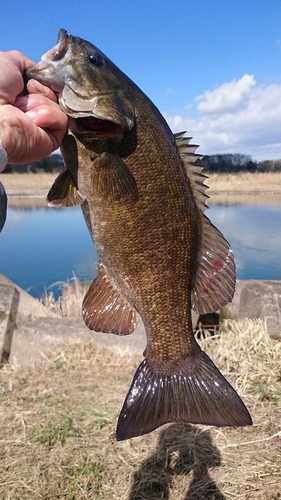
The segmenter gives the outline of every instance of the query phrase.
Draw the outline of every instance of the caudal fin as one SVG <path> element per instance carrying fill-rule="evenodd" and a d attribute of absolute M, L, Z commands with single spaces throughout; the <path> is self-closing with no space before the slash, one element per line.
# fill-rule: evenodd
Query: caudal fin
<path fill-rule="evenodd" d="M 134 377 L 133 381 L 122 408 L 118 421 L 116 435 L 118 441 L 127 439 L 148 433 L 166 423 L 188 423 L 221 426 L 246 426 L 252 424 L 251 416 L 244 404 L 236 392 L 223 376 L 208 356 L 201 350 L 194 358 L 187 358 L 172 370 L 168 365 L 163 364 L 161 368 L 154 369 L 146 359 L 141 363 Z"/>

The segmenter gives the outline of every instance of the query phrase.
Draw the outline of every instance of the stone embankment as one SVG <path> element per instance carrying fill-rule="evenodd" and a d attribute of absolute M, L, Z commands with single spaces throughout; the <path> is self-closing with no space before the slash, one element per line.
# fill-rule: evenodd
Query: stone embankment
<path fill-rule="evenodd" d="M 63 344 L 94 340 L 100 346 L 123 352 L 129 352 L 142 354 L 146 346 L 145 331 L 141 320 L 134 334 L 124 337 L 120 337 L 113 335 L 90 331 L 81 320 L 70 320 L 62 317 L 51 311 L 38 300 L 34 298 L 0 273 L 0 366 L 7 361 L 15 365 L 27 365 L 41 360 L 42 356 L 47 356 L 56 347 Z"/>
<path fill-rule="evenodd" d="M 8 361 L 13 364 L 24 365 L 40 361 L 42 356 L 46 356 L 56 347 L 63 344 L 81 341 L 94 340 L 98 345 L 123 352 L 143 354 L 146 343 L 145 331 L 141 320 L 136 330 L 132 335 L 120 337 L 113 335 L 90 331 L 84 324 L 82 320 L 68 320 L 52 312 L 40 302 L 2 275 L 0 275 L 0 365 Z M 267 326 L 267 330 L 270 337 L 281 340 L 281 281 L 238 280 L 235 295 L 232 303 L 222 308 L 219 312 L 220 322 L 224 319 L 257 318 L 264 318 Z M 198 320 L 198 315 L 193 314 L 193 321 L 194 327 Z"/>

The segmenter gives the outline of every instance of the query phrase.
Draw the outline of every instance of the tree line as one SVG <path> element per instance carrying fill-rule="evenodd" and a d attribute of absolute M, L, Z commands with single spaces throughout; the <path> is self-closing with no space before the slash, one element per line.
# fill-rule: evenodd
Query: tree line
<path fill-rule="evenodd" d="M 216 154 L 214 155 L 204 156 L 196 161 L 197 163 L 203 166 L 205 171 L 211 173 L 235 173 L 243 171 L 252 172 L 276 172 L 281 171 L 281 159 L 277 160 L 267 160 L 259 162 L 253 160 L 250 155 L 240 154 Z M 60 172 L 64 169 L 64 165 L 62 157 L 60 153 L 55 153 L 39 161 L 22 165 L 12 165 L 8 164 L 4 172 L 5 173 L 11 173 L 15 172 L 22 173 L 38 173 L 43 171 L 46 172 Z"/>
<path fill-rule="evenodd" d="M 234 173 L 247 171 L 248 172 L 276 172 L 281 171 L 281 159 L 275 160 L 267 160 L 259 162 L 253 160 L 250 155 L 238 154 L 218 154 L 214 155 L 205 156 L 201 159 L 198 160 L 198 163 L 204 166 L 204 170 L 210 173 L 214 172 L 219 173 Z"/>
<path fill-rule="evenodd" d="M 61 172 L 64 168 L 64 163 L 61 154 L 57 153 L 54 153 L 49 156 L 39 161 L 34 162 L 20 165 L 14 165 L 8 164 L 5 169 L 3 173 L 29 173 L 50 172 Z"/>

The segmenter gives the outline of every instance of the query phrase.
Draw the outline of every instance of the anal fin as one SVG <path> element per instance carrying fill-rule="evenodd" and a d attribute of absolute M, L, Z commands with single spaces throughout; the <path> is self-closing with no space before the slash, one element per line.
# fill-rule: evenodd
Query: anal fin
<path fill-rule="evenodd" d="M 155 365 L 145 358 L 136 372 L 134 379 L 126 398 L 118 420 L 116 435 L 118 440 L 123 440 L 149 433 L 160 426 L 167 423 L 188 423 L 221 426 L 246 426 L 252 424 L 251 416 L 244 404 L 236 392 L 223 376 L 208 356 L 201 350 L 193 357 L 188 357 L 177 364 L 162 363 Z"/>
<path fill-rule="evenodd" d="M 111 278 L 106 273 L 103 265 L 99 262 L 99 273 L 97 277 L 92 283 L 83 301 L 82 310 L 83 319 L 85 323 L 90 329 L 106 333 L 111 333 L 119 335 L 124 335 L 131 334 L 137 326 L 137 314 L 135 308 L 124 298 Z"/>

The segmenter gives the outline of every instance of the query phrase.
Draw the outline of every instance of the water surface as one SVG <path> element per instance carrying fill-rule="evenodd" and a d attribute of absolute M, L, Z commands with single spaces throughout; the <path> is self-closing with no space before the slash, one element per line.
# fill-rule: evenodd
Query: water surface
<path fill-rule="evenodd" d="M 97 255 L 88 231 L 80 208 L 58 209 L 35 207 L 29 208 L 9 207 L 6 224 L 0 236 L 0 272 L 23 288 L 28 290 L 34 296 L 41 296 L 46 288 L 56 283 L 58 284 L 52 289 L 56 291 L 62 282 L 66 282 L 75 276 L 81 280 L 92 279 L 96 274 L 96 267 Z"/>
<path fill-rule="evenodd" d="M 72 278 L 74 274 L 79 280 L 91 280 L 96 274 L 97 255 L 82 215 L 80 208 L 57 209 L 45 207 L 44 202 L 39 203 L 16 200 L 10 202 L 6 224 L 0 236 L 0 272 L 35 296 L 41 296 L 45 289 L 57 283 L 53 289 L 58 293 L 59 286 Z M 223 205 L 220 198 L 217 205 L 212 204 L 206 214 L 231 243 L 237 267 L 237 279 L 270 279 L 281 280 L 281 200 L 273 196 L 265 198 L 266 204 L 262 203 L 262 198 L 252 197 L 247 197 L 236 199 L 227 197 Z M 212 196 L 212 203 L 216 203 L 216 197 Z"/>

